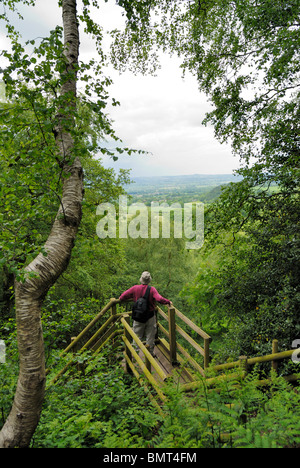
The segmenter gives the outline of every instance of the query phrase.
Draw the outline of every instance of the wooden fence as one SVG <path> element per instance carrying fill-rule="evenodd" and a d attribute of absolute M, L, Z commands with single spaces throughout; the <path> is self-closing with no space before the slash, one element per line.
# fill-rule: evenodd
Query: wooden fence
<path fill-rule="evenodd" d="M 278 362 L 284 360 L 289 359 L 295 354 L 299 353 L 300 349 L 295 351 L 295 349 L 281 352 L 278 351 L 278 340 L 273 340 L 272 345 L 272 353 L 268 355 L 261 356 L 252 358 L 248 358 L 247 356 L 240 356 L 239 361 L 229 362 L 229 363 L 212 366 L 210 366 L 210 370 L 214 372 L 224 372 L 231 369 L 238 368 L 242 369 L 244 377 L 249 372 L 249 368 L 252 366 L 263 363 L 269 363 L 272 370 L 276 372 L 278 371 Z M 184 384 L 181 388 L 185 391 L 191 391 L 196 389 L 201 385 L 201 381 L 196 381 L 188 384 Z M 300 373 L 296 373 L 284 377 L 284 379 L 290 382 L 296 381 L 300 379 Z M 268 385 L 272 380 L 268 379 L 256 381 L 258 385 Z M 220 376 L 215 378 L 211 378 L 208 383 L 215 384 L 220 380 Z"/>
<path fill-rule="evenodd" d="M 177 309 L 169 306 L 166 314 L 161 308 L 157 308 L 158 328 L 165 338 L 157 338 L 156 343 L 157 347 L 169 362 L 170 366 L 167 373 L 162 368 L 158 360 L 153 358 L 146 346 L 142 343 L 134 332 L 130 324 L 131 312 L 117 312 L 121 301 L 112 299 L 101 311 L 85 328 L 78 336 L 73 339 L 66 349 L 62 351 L 61 356 L 74 351 L 79 352 L 91 350 L 96 354 L 105 346 L 107 342 L 121 335 L 125 346 L 124 358 L 127 372 L 133 372 L 136 377 L 140 379 L 140 370 L 161 398 L 164 398 L 159 386 L 169 377 L 173 368 L 185 362 L 189 364 L 197 373 L 204 375 L 206 369 L 209 365 L 209 346 L 212 338 L 208 335 Z M 203 366 L 195 359 L 189 353 L 177 340 L 178 334 L 186 340 L 193 349 L 202 356 L 204 361 Z M 199 339 L 204 341 L 203 347 L 176 323 L 177 318 L 183 321 L 188 328 L 197 334 Z M 51 383 L 55 383 L 71 366 L 75 359 L 71 358 L 60 372 L 52 379 Z M 161 316 L 167 323 L 167 329 L 158 321 Z M 187 372 L 192 381 L 191 374 Z M 94 327 L 98 329 L 93 332 Z"/>
<path fill-rule="evenodd" d="M 121 301 L 112 299 L 101 311 L 69 345 L 61 354 L 61 356 L 74 351 L 79 352 L 90 350 L 97 354 L 108 342 L 114 340 L 120 341 L 120 337 L 124 344 L 124 366 L 126 371 L 132 373 L 146 389 L 155 404 L 150 388 L 154 389 L 161 402 L 165 399 L 162 389 L 164 381 L 172 375 L 174 370 L 180 368 L 187 378 L 181 386 L 184 391 L 191 391 L 202 385 L 199 375 L 205 378 L 208 385 L 214 385 L 225 376 L 206 379 L 206 372 L 207 368 L 217 373 L 240 367 L 245 375 L 251 366 L 260 363 L 270 362 L 272 370 L 277 371 L 279 361 L 291 358 L 294 353 L 300 354 L 300 350 L 294 350 L 278 352 L 278 341 L 274 340 L 272 344 L 272 354 L 253 358 L 242 356 L 238 361 L 212 366 L 210 362 L 210 349 L 211 337 L 175 307 L 168 307 L 167 314 L 158 306 L 157 311 L 157 319 L 159 333 L 156 340 L 156 345 L 163 358 L 170 364 L 162 366 L 160 360 L 153 357 L 146 346 L 135 334 L 130 324 L 131 312 L 117 311 Z M 49 385 L 53 384 L 77 361 L 71 356 L 64 368 L 50 381 Z M 196 353 L 193 358 L 182 344 L 183 338 Z M 300 374 L 294 374 L 286 378 L 291 381 L 300 379 Z M 176 322 L 180 321 L 184 323 L 184 329 Z M 146 384 L 142 377 L 142 373 L 146 379 Z M 180 335 L 181 342 L 177 341 Z M 160 322 L 163 318 L 164 325 Z"/>
<path fill-rule="evenodd" d="M 210 357 L 210 345 L 212 338 L 195 324 L 187 317 L 185 315 L 175 308 L 169 308 L 168 315 L 164 313 L 162 309 L 158 307 L 158 314 L 168 322 L 168 330 L 166 330 L 158 319 L 158 329 L 166 336 L 169 341 L 169 356 L 170 362 L 174 365 L 178 364 L 177 352 L 179 351 L 185 358 L 190 360 L 190 364 L 194 367 L 196 371 L 204 375 L 204 370 L 209 367 Z M 176 334 L 179 333 L 204 359 L 204 369 L 202 368 L 178 342 Z M 201 338 L 204 340 L 204 346 L 202 347 L 184 330 L 175 322 L 177 317 L 181 319 L 185 324 Z"/>

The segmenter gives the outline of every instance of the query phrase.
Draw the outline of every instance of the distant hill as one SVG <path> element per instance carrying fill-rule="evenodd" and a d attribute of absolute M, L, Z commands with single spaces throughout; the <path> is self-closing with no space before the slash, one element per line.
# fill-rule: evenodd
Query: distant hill
<path fill-rule="evenodd" d="M 132 179 L 134 183 L 130 188 L 129 192 L 131 193 L 136 187 L 164 187 L 173 188 L 181 186 L 194 186 L 203 187 L 207 186 L 214 187 L 227 184 L 231 182 L 236 182 L 242 179 L 240 176 L 235 176 L 232 174 L 216 174 L 212 175 L 200 174 L 195 174 L 193 175 L 165 176 L 149 177 L 136 177 Z"/>
<path fill-rule="evenodd" d="M 157 201 L 170 203 L 177 202 L 186 202 L 201 201 L 205 203 L 210 203 L 217 199 L 221 192 L 221 187 L 230 183 L 242 180 L 242 178 L 229 174 L 206 175 L 198 174 L 193 175 L 171 176 L 143 177 L 137 177 L 133 178 L 133 184 L 126 188 L 127 193 L 132 196 L 133 200 L 149 204 L 153 201 Z"/>

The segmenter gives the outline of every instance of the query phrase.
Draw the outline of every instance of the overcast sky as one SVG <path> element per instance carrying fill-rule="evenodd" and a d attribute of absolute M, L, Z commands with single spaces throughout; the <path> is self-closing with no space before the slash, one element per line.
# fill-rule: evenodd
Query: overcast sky
<path fill-rule="evenodd" d="M 215 140 L 213 128 L 205 127 L 200 123 L 210 108 L 205 95 L 201 94 L 198 90 L 196 79 L 191 76 L 182 79 L 178 59 L 174 57 L 162 56 L 162 68 L 155 77 L 147 76 L 135 76 L 128 72 L 121 75 L 112 69 L 106 73 L 113 78 L 114 84 L 110 88 L 110 95 L 122 103 L 120 107 L 111 107 L 109 111 L 117 134 L 123 141 L 125 146 L 148 151 L 149 155 L 120 156 L 118 163 L 104 157 L 104 165 L 108 167 L 132 169 L 132 176 L 176 175 L 195 174 L 219 174 L 230 173 L 239 166 L 238 159 L 233 157 L 229 145 L 222 145 Z M 38 0 L 35 8 L 24 7 L 22 11 L 25 21 L 20 26 L 25 40 L 40 36 L 44 36 L 57 24 L 61 24 L 60 12 L 56 0 Z M 101 18 L 100 24 L 106 29 L 112 29 L 122 25 L 123 21 L 120 8 L 116 6 L 114 0 L 107 3 L 101 0 L 101 11 L 95 10 L 95 14 Z M 92 41 L 81 35 L 81 59 L 94 54 Z M 0 38 L 3 45 L 5 41 L 1 33 Z"/>

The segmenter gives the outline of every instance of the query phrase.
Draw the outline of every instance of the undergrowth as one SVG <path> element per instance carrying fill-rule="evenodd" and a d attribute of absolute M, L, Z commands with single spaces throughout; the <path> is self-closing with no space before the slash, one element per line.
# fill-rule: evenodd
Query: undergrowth
<path fill-rule="evenodd" d="M 300 448 L 300 396 L 299 389 L 290 385 L 282 378 L 273 373 L 268 386 L 260 388 L 257 384 L 259 373 L 255 371 L 245 379 L 239 378 L 233 380 L 229 378 L 219 382 L 217 388 L 209 388 L 205 379 L 200 380 L 201 384 L 197 390 L 190 395 L 184 394 L 178 388 L 170 385 L 167 392 L 169 399 L 165 409 L 168 416 L 160 428 L 159 434 L 154 441 L 156 447 L 228 448 Z"/>
<path fill-rule="evenodd" d="M 167 397 L 166 403 L 162 406 L 163 416 L 159 414 L 135 379 L 125 374 L 120 362 L 121 357 L 115 358 L 118 354 L 109 349 L 96 356 L 88 353 L 76 356 L 74 366 L 54 384 L 47 387 L 41 419 L 31 444 L 31 448 L 198 448 L 300 448 L 300 393 L 298 387 L 290 385 L 282 378 L 273 373 L 269 385 L 263 388 L 256 384 L 260 373 L 255 371 L 244 379 L 240 377 L 224 379 L 213 389 L 208 386 L 208 381 L 200 378 L 199 388 L 191 393 L 183 393 L 179 385 L 172 381 L 167 384 L 164 390 Z M 0 366 L 1 391 L 0 408 L 1 413 L 0 430 L 8 414 L 14 393 L 17 373 L 17 367 L 8 355 L 7 364 Z M 52 358 L 52 370 L 48 378 L 48 383 L 69 358 L 57 360 L 58 352 L 54 352 Z"/>

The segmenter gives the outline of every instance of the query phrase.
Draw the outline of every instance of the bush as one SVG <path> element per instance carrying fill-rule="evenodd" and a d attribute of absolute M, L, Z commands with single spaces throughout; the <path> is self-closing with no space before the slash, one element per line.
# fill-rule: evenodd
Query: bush
<path fill-rule="evenodd" d="M 147 399 L 144 392 L 132 378 L 125 374 L 119 363 L 113 362 L 109 365 L 110 349 L 99 355 L 93 356 L 88 353 L 78 356 L 77 364 L 82 367 L 80 372 L 75 365 L 73 371 L 62 377 L 57 383 L 48 388 L 41 420 L 33 440 L 32 447 L 37 448 L 126 448 L 145 447 L 152 436 L 152 431 L 159 418 Z"/>
<path fill-rule="evenodd" d="M 100 301 L 93 298 L 87 298 L 81 302 L 76 302 L 54 299 L 50 293 L 46 299 L 43 308 L 42 321 L 43 325 L 44 337 L 46 351 L 50 352 L 53 349 L 63 349 L 71 342 L 71 338 L 78 335 L 86 326 L 101 310 L 103 306 Z"/>

